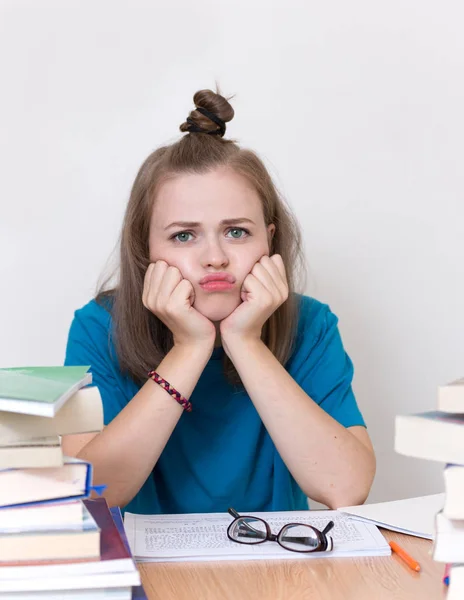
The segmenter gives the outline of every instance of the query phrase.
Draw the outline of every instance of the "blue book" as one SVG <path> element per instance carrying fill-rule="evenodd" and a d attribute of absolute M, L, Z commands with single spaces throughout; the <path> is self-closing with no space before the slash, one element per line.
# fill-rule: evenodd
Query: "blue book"
<path fill-rule="evenodd" d="M 111 507 L 110 511 L 116 526 L 123 542 L 128 552 L 132 555 L 125 530 L 122 517 L 121 512 L 119 507 Z M 132 588 L 132 600 L 148 600 L 142 585 Z"/>
<path fill-rule="evenodd" d="M 88 462 L 76 458 L 64 457 L 64 465 L 57 467 L 48 467 L 37 469 L 32 468 L 26 469 L 6 469 L 0 470 L 0 510 L 4 508 L 48 504 L 87 498 L 92 490 L 101 491 L 101 487 L 92 487 L 92 465 Z"/>

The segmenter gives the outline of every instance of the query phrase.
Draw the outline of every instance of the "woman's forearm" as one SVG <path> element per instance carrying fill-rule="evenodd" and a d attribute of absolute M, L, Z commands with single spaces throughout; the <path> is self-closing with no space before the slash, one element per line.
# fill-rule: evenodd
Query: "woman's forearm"
<path fill-rule="evenodd" d="M 227 339 L 227 345 L 229 354 L 251 399 L 255 406 L 280 455 L 305 494 L 331 508 L 362 503 L 367 497 L 375 472 L 375 458 L 372 448 L 358 440 L 352 432 L 341 425 L 314 402 L 286 371 L 261 340 L 250 341 Z"/>
<path fill-rule="evenodd" d="M 107 485 L 104 495 L 110 505 L 126 506 L 138 492 L 154 468 L 184 409 L 161 386 L 149 379 L 127 405 L 107 427 L 78 452 L 78 457 L 93 463 L 94 485 Z M 174 347 L 157 367 L 157 372 L 183 395 L 189 399 L 212 353 L 212 348 L 200 347 L 192 348 Z"/>

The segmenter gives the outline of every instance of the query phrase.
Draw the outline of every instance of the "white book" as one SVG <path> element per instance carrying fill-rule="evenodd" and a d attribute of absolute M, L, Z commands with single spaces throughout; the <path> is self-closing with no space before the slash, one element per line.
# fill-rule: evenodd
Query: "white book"
<path fill-rule="evenodd" d="M 448 519 L 441 511 L 436 517 L 436 536 L 433 549 L 433 560 L 446 563 L 457 563 L 464 560 L 464 521 Z"/>
<path fill-rule="evenodd" d="M 438 391 L 438 410 L 440 411 L 454 413 L 464 413 L 464 378 L 461 378 L 443 386 L 439 386 Z"/>
<path fill-rule="evenodd" d="M 89 575 L 77 575 L 58 577 L 37 578 L 35 579 L 29 578 L 20 580 L 16 579 L 10 579 L 0 580 L 0 592 L 45 592 L 63 590 L 85 590 L 103 588 L 117 588 L 140 585 L 140 575 L 138 569 L 130 572 L 104 573 L 100 573 Z"/>
<path fill-rule="evenodd" d="M 445 504 L 443 510 L 444 515 L 451 519 L 464 519 L 464 465 L 447 465 L 444 470 L 445 492 Z"/>
<path fill-rule="evenodd" d="M 344 557 L 390 555 L 391 550 L 386 540 L 374 525 L 352 521 L 345 515 L 336 511 L 317 511 L 256 512 L 252 515 L 268 522 L 273 533 L 278 533 L 283 526 L 290 523 L 301 523 L 311 525 L 322 531 L 331 520 L 335 525 L 328 535 L 333 539 L 334 549 L 328 552 L 297 553 L 282 548 L 278 543 L 270 541 L 253 545 L 233 542 L 227 537 L 227 529 L 233 519 L 229 514 L 219 513 L 156 515 L 140 515 L 125 512 L 124 523 L 131 551 L 136 561 L 143 562 L 213 561 L 220 560 L 306 559 L 328 557 Z"/>
<path fill-rule="evenodd" d="M 455 564 L 451 566 L 449 577 L 449 586 L 447 595 L 446 600 L 462 600 L 464 597 L 464 563 L 462 564 Z"/>
<path fill-rule="evenodd" d="M 396 416 L 395 423 L 395 451 L 408 456 L 448 463 L 464 464 L 464 414 L 451 414 L 438 411 L 431 411 L 417 414 Z"/>
<path fill-rule="evenodd" d="M 355 506 L 344 507 L 337 509 L 357 520 L 372 523 L 380 527 L 418 537 L 429 539 L 435 538 L 435 522 L 436 514 L 441 511 L 445 502 L 445 493 L 438 494 L 393 501 Z"/>
<path fill-rule="evenodd" d="M 48 590 L 44 591 L 22 592 L 14 592 L 12 595 L 10 592 L 2 593 L 0 590 L 0 600 L 132 600 L 132 587 L 119 587 L 117 588 L 86 589 L 76 590 L 60 590 L 55 592 Z"/>

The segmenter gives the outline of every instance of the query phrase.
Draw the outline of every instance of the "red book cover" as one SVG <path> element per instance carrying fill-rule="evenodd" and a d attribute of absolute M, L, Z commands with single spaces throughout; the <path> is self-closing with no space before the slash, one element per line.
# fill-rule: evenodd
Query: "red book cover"
<path fill-rule="evenodd" d="M 132 562 L 132 557 L 125 545 L 116 526 L 105 498 L 101 497 L 96 499 L 85 499 L 83 502 L 95 520 L 101 531 L 101 560 L 130 559 Z"/>

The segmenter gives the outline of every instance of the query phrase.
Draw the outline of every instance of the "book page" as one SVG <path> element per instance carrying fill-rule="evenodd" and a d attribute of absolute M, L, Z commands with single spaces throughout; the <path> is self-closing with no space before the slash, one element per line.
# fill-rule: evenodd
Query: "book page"
<path fill-rule="evenodd" d="M 394 501 L 358 506 L 344 507 L 337 510 L 355 518 L 364 520 L 385 528 L 418 537 L 433 539 L 435 526 L 435 516 L 443 507 L 445 499 L 445 493 L 437 494 Z"/>
<path fill-rule="evenodd" d="M 229 514 L 215 513 L 175 515 L 137 515 L 126 513 L 124 521 L 130 546 L 136 560 L 141 561 L 216 560 L 288 558 L 304 558 L 311 557 L 385 555 L 390 554 L 390 548 L 384 538 L 375 526 L 354 521 L 336 511 L 290 511 L 284 512 L 253 513 L 253 515 L 267 521 L 273 533 L 278 533 L 284 525 L 295 522 L 311 525 L 321 530 L 333 519 L 335 526 L 329 534 L 334 541 L 334 550 L 330 552 L 299 553 L 288 551 L 275 542 L 267 541 L 263 543 L 251 545 L 240 544 L 232 541 L 227 537 L 227 529 L 233 519 Z"/>

